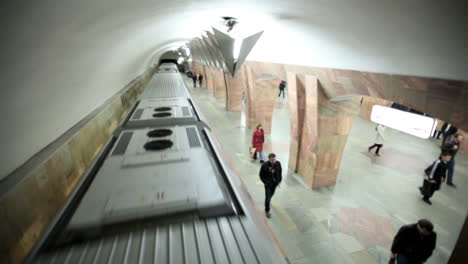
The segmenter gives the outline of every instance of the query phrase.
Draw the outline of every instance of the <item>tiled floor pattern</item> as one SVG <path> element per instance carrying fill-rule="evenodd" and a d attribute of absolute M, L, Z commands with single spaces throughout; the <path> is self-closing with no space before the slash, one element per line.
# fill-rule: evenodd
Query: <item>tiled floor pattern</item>
<path fill-rule="evenodd" d="M 389 249 L 394 235 L 401 225 L 414 222 L 423 217 L 433 220 L 438 235 L 437 248 L 428 262 L 433 264 L 446 263 L 453 248 L 466 215 L 468 206 L 468 155 L 461 153 L 457 156 L 457 163 L 455 181 L 457 189 L 445 186 L 433 196 L 433 205 L 429 206 L 421 201 L 417 189 L 422 180 L 422 170 L 436 158 L 439 152 L 436 140 L 423 140 L 395 131 L 387 130 L 387 140 L 379 158 L 367 152 L 367 147 L 373 143 L 374 136 L 374 125 L 365 119 L 356 118 L 345 149 L 337 185 L 332 187 L 313 190 L 306 188 L 287 168 L 289 144 L 289 123 L 287 99 L 283 103 L 278 99 L 274 114 L 272 134 L 266 137 L 265 149 L 267 153 L 275 151 L 284 169 L 284 181 L 273 197 L 272 204 L 272 217 L 268 221 L 292 263 L 361 263 L 388 263 Z M 245 114 L 238 112 L 227 112 L 222 104 L 210 95 L 207 90 L 198 88 L 191 91 L 195 100 L 208 120 L 228 156 L 259 206 L 263 209 L 264 189 L 258 177 L 259 164 L 248 159 L 251 131 L 245 127 Z"/>

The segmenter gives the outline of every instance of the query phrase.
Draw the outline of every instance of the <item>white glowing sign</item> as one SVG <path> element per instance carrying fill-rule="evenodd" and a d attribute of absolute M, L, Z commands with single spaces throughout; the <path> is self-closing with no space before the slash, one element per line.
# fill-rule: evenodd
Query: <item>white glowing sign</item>
<path fill-rule="evenodd" d="M 411 113 L 399 110 L 392 108 L 379 105 L 374 105 L 372 109 L 371 120 L 376 123 L 381 124 L 387 127 L 407 133 L 418 137 L 427 139 L 431 136 L 433 132 L 437 125 L 437 120 L 429 117 Z"/>

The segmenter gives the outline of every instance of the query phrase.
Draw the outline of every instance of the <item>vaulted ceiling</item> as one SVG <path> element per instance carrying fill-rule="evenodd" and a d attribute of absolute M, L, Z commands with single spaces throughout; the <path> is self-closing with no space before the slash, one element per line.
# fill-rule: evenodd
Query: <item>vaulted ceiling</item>
<path fill-rule="evenodd" d="M 467 1 L 405 0 L 296 0 L 217 1 L 211 0 L 192 1 L 180 0 L 169 1 L 147 0 L 41 0 L 37 1 L 5 0 L 0 3 L 1 40 L 0 56 L 2 67 L 0 72 L 1 92 L 0 109 L 2 113 L 1 145 L 3 150 L 0 175 L 4 176 L 64 132 L 118 91 L 155 61 L 159 54 L 181 44 L 218 24 L 222 15 L 235 16 L 245 28 L 265 30 L 263 35 L 247 59 L 253 60 L 403 74 L 468 80 Z"/>

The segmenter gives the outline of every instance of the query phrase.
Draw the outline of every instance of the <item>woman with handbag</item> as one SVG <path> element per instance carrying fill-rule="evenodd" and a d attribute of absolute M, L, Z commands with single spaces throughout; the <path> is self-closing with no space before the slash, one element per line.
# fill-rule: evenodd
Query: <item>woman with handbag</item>
<path fill-rule="evenodd" d="M 423 186 L 419 188 L 423 197 L 423 201 L 430 205 L 433 203 L 428 199 L 433 196 L 434 192 L 440 189 L 441 184 L 443 180 L 445 180 L 448 167 L 448 162 L 451 160 L 452 156 L 450 153 L 442 153 L 438 160 L 434 162 L 431 166 L 427 167 L 425 171 L 426 178 L 424 179 Z"/>
<path fill-rule="evenodd" d="M 263 157 L 263 152 L 262 154 L 263 149 L 264 137 L 264 131 L 261 123 L 259 124 L 258 124 L 252 136 L 252 145 L 255 149 L 256 152 L 254 156 L 254 159 L 256 159 L 256 156 L 257 152 L 260 160 L 260 164 L 264 162 Z"/>

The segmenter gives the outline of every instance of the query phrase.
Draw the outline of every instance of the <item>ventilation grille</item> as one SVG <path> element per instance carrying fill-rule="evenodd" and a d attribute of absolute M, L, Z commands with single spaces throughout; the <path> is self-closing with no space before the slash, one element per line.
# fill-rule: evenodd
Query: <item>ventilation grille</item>
<path fill-rule="evenodd" d="M 144 109 L 137 109 L 134 114 L 132 119 L 134 119 L 139 120 L 141 117 L 143 113 Z"/>
<path fill-rule="evenodd" d="M 179 74 L 175 73 L 159 73 L 155 75 L 155 76 L 149 84 L 142 95 L 143 100 L 144 99 L 170 98 L 173 97 L 187 97 L 186 88 L 184 83 Z"/>
<path fill-rule="evenodd" d="M 145 263 L 152 264 L 159 263 L 176 264 L 185 263 L 196 264 L 229 263 L 245 263 L 250 264 L 271 263 L 271 257 L 262 257 L 265 251 L 266 243 L 258 239 L 257 234 L 245 217 L 231 216 L 187 221 L 180 223 L 174 223 L 167 225 L 149 225 L 144 228 L 130 227 L 130 232 L 111 235 L 95 240 L 63 247 L 44 254 L 34 260 L 33 264 L 54 263 L 62 263 L 64 264 L 79 263 Z M 270 262 L 263 260 L 270 258 Z M 280 261 L 277 263 L 285 263 Z"/>
<path fill-rule="evenodd" d="M 190 147 L 192 148 L 197 147 L 201 147 L 201 144 L 195 128 L 193 127 L 189 127 L 185 129 L 188 137 Z"/>
<path fill-rule="evenodd" d="M 182 107 L 182 112 L 184 117 L 188 117 L 190 116 L 190 112 L 188 107 Z"/>
<path fill-rule="evenodd" d="M 112 153 L 112 156 L 118 155 L 122 155 L 125 153 L 131 138 L 133 134 L 133 132 L 125 132 L 121 137 L 117 145 L 114 149 Z"/>

